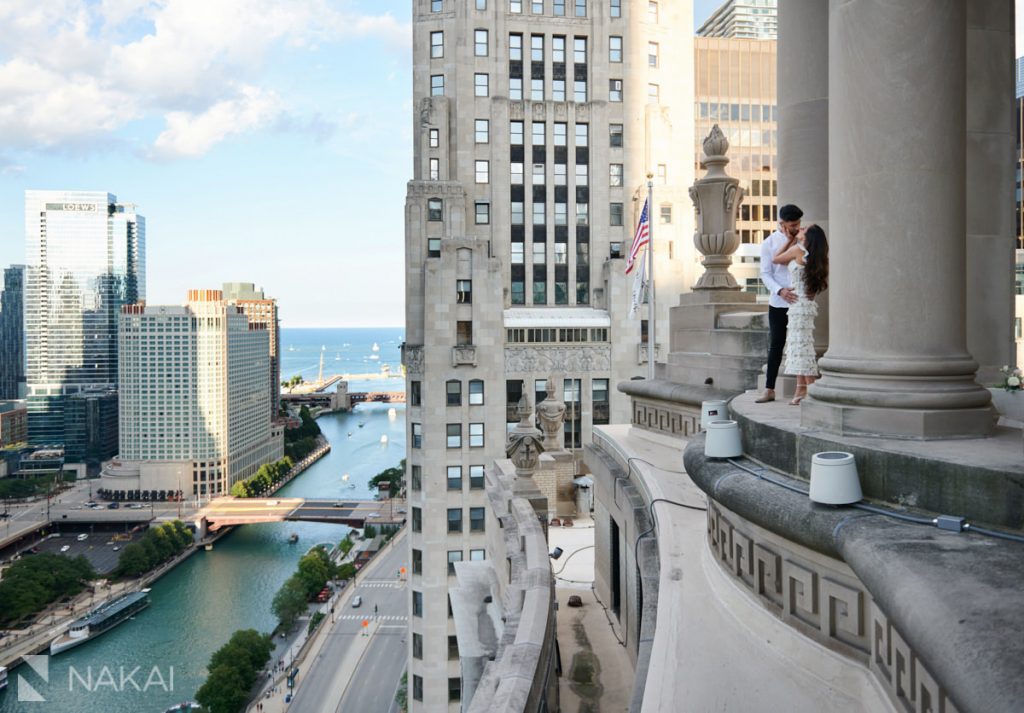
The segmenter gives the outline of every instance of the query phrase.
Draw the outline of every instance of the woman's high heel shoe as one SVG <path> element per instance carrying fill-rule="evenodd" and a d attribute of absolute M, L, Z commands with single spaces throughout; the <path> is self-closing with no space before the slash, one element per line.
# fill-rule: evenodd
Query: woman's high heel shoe
<path fill-rule="evenodd" d="M 794 398 L 788 402 L 790 406 L 791 405 L 798 406 L 801 402 L 807 395 L 807 387 L 799 387 L 794 394 Z"/>

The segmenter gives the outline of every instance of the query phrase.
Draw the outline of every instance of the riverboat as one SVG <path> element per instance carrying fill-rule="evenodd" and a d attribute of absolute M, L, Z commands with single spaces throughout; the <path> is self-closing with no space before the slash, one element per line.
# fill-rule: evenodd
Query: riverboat
<path fill-rule="evenodd" d="M 201 710 L 202 706 L 198 703 L 194 701 L 187 701 L 174 705 L 166 709 L 164 713 L 175 713 L 183 711 Z"/>
<path fill-rule="evenodd" d="M 122 595 L 95 608 L 86 615 L 72 622 L 68 631 L 52 641 L 50 647 L 50 654 L 54 655 L 79 645 L 111 629 L 145 608 L 150 604 L 148 588 Z"/>
<path fill-rule="evenodd" d="M 290 536 L 288 541 L 293 544 L 298 542 L 299 538 L 298 534 L 293 532 Z"/>

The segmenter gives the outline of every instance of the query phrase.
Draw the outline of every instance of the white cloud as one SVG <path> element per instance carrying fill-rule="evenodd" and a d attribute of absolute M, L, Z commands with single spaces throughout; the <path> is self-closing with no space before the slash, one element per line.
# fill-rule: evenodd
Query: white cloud
<path fill-rule="evenodd" d="M 198 114 L 182 111 L 169 112 L 166 116 L 167 127 L 154 142 L 152 154 L 155 158 L 166 159 L 197 157 L 209 151 L 212 146 L 229 136 L 268 126 L 282 111 L 280 98 L 275 94 L 255 87 L 243 87 L 238 97 L 218 102 L 206 110 Z"/>
<path fill-rule="evenodd" d="M 319 45 L 355 37 L 376 37 L 395 47 L 408 48 L 411 29 L 390 15 L 370 16 L 348 12 L 325 0 L 103 0 L 1 0 L 0 5 L 0 150 L 65 149 L 107 141 L 130 121 L 163 116 L 166 125 L 147 154 L 162 159 L 200 156 L 228 136 L 267 128 L 306 131 L 321 137 L 331 132 L 320 117 L 287 116 L 283 111 L 284 99 L 260 84 L 273 49 L 282 46 L 315 50 Z"/>

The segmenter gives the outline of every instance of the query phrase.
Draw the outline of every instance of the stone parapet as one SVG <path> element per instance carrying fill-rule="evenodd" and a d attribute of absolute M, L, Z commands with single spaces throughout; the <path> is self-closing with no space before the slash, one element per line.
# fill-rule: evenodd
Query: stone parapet
<path fill-rule="evenodd" d="M 703 437 L 697 436 L 686 449 L 683 459 L 689 476 L 710 498 L 707 541 L 717 563 L 776 616 L 813 640 L 868 667 L 898 710 L 973 711 L 1016 710 L 1024 693 L 1024 627 L 1019 616 L 1024 598 L 1018 575 L 1024 565 L 1024 549 L 1020 544 L 973 535 L 946 532 L 864 511 L 815 505 L 804 494 L 767 482 L 726 461 L 707 460 L 703 454 Z M 797 489 L 805 487 L 799 480 L 771 472 L 771 479 Z"/>

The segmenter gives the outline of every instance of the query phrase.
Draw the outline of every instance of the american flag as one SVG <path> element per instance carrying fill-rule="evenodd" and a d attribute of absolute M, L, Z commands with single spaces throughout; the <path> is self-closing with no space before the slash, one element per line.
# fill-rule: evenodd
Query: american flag
<path fill-rule="evenodd" d="M 645 200 L 640 218 L 629 255 L 627 259 L 625 273 L 628 274 L 633 270 L 641 250 L 648 245 L 649 241 L 650 222 L 649 221 L 649 198 Z"/>

